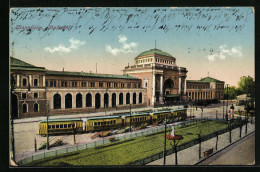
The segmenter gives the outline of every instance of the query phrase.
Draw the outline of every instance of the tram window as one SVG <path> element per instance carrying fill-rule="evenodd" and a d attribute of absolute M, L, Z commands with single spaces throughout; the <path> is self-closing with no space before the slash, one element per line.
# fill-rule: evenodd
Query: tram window
<path fill-rule="evenodd" d="M 51 129 L 51 125 L 48 125 L 48 129 Z"/>
<path fill-rule="evenodd" d="M 63 125 L 61 123 L 60 128 L 63 128 Z"/>
<path fill-rule="evenodd" d="M 59 128 L 59 125 L 56 125 L 56 128 Z"/>
<path fill-rule="evenodd" d="M 75 126 L 75 124 L 72 124 L 73 129 Z"/>
<path fill-rule="evenodd" d="M 72 125 L 70 124 L 68 124 L 68 128 L 71 128 Z"/>
<path fill-rule="evenodd" d="M 64 128 L 68 128 L 66 123 L 65 125 L 64 123 Z"/>
<path fill-rule="evenodd" d="M 116 120 L 114 120 L 114 125 L 116 122 Z"/>
<path fill-rule="evenodd" d="M 55 127 L 55 125 L 52 125 L 52 129 L 56 128 Z"/>
<path fill-rule="evenodd" d="M 100 125 L 100 122 L 98 122 L 98 125 Z"/>
<path fill-rule="evenodd" d="M 112 121 L 110 121 L 110 124 L 112 124 Z"/>

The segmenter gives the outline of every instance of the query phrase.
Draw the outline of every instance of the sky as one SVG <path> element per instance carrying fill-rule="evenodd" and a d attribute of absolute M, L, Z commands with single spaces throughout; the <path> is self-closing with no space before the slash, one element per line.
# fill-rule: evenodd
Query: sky
<path fill-rule="evenodd" d="M 170 54 L 175 57 L 177 66 L 186 67 L 188 71 L 187 76 L 187 80 L 197 80 L 202 78 L 208 76 L 221 80 L 230 85 L 236 86 L 241 76 L 250 76 L 255 77 L 254 58 L 254 9 L 251 7 L 205 7 L 201 8 L 197 7 L 124 8 L 98 8 L 82 7 L 80 8 L 14 8 L 10 10 L 10 56 L 14 57 L 34 65 L 44 67 L 49 70 L 81 71 L 86 72 L 96 72 L 96 63 L 98 73 L 123 74 L 122 70 L 128 65 L 134 65 L 134 58 L 142 52 L 155 48 L 155 47 Z"/>

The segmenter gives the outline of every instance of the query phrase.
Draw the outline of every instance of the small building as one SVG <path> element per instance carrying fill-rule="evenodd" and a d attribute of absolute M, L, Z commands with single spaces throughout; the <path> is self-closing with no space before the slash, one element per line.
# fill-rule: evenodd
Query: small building
<path fill-rule="evenodd" d="M 188 99 L 193 101 L 202 100 L 219 99 L 223 99 L 224 97 L 224 81 L 221 81 L 211 77 L 206 77 L 199 80 L 187 80 L 187 93 Z"/>

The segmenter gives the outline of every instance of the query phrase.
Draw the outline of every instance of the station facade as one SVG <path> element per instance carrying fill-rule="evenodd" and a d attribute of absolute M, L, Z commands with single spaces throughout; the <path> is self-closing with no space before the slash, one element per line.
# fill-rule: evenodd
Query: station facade
<path fill-rule="evenodd" d="M 207 77 L 200 80 L 186 80 L 188 69 L 176 66 L 176 58 L 169 54 L 159 49 L 152 49 L 141 53 L 135 59 L 135 64 L 131 66 L 126 66 L 122 75 L 103 74 L 79 72 L 59 71 L 48 70 L 43 67 L 38 67 L 12 57 L 10 59 L 10 73 L 14 83 L 11 88 L 12 92 L 11 97 L 12 112 L 16 118 L 22 118 L 38 116 L 46 116 L 47 112 L 50 115 L 83 113 L 122 109 L 129 109 L 130 106 L 134 108 L 138 107 L 153 106 L 157 104 L 162 104 L 179 101 L 214 99 L 223 99 L 224 93 L 224 82 L 210 77 Z"/>

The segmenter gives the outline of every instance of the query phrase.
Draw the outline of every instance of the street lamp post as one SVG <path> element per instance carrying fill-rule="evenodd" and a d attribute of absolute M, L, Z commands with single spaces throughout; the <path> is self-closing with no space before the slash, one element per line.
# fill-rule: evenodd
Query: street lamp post
<path fill-rule="evenodd" d="M 199 148 L 199 159 L 201 159 L 201 138 L 200 134 L 198 134 Z"/>
<path fill-rule="evenodd" d="M 229 86 L 228 88 L 229 84 L 226 84 L 227 94 L 227 98 L 226 111 L 226 119 L 228 122 L 228 111 L 227 113 L 228 109 L 228 94 Z"/>
<path fill-rule="evenodd" d="M 49 118 L 48 107 L 48 102 L 46 98 L 46 109 L 47 123 L 47 138 L 46 149 L 49 150 L 49 127 L 48 122 Z"/>
<path fill-rule="evenodd" d="M 130 133 L 132 131 L 131 126 L 131 102 L 130 105 L 130 131 L 129 129 Z"/>
<path fill-rule="evenodd" d="M 164 131 L 165 136 L 164 139 L 165 137 L 164 142 L 164 166 L 166 163 L 166 129 L 167 125 L 166 116 L 165 118 L 164 124 L 165 126 L 165 133 Z"/>
<path fill-rule="evenodd" d="M 225 101 L 223 99 L 223 120 L 224 118 L 224 114 L 225 104 L 224 106 Z"/>

